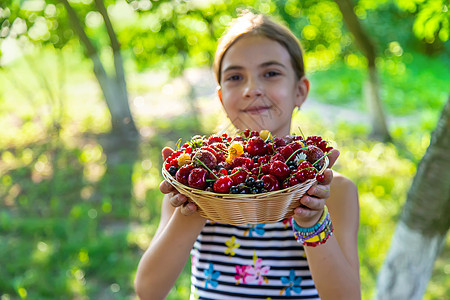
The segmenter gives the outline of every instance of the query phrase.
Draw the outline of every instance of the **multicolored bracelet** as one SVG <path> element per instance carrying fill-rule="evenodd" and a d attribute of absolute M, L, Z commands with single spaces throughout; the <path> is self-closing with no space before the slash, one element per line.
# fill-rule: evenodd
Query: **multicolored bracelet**
<path fill-rule="evenodd" d="M 315 247 L 317 245 L 325 243 L 332 234 L 333 228 L 330 215 L 326 206 L 325 206 L 321 217 L 317 223 L 313 226 L 308 228 L 300 227 L 292 218 L 292 227 L 296 240 L 303 245 Z"/>

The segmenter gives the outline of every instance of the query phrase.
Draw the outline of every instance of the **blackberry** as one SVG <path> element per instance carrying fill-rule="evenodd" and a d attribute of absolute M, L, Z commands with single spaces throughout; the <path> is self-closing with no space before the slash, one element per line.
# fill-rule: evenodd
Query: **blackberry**
<path fill-rule="evenodd" d="M 254 156 L 252 159 L 254 163 L 258 163 L 258 160 L 260 156 Z"/>
<path fill-rule="evenodd" d="M 264 187 L 264 182 L 261 180 L 256 180 L 254 185 L 255 187 L 260 189 Z"/>
<path fill-rule="evenodd" d="M 177 172 L 178 168 L 174 166 L 170 166 L 168 170 L 169 174 L 173 176 L 175 176 L 176 172 Z"/>
<path fill-rule="evenodd" d="M 246 182 L 245 182 L 248 187 L 252 187 L 254 185 L 255 181 L 256 180 L 252 177 L 247 177 Z"/>
<path fill-rule="evenodd" d="M 238 194 L 240 192 L 238 187 L 236 186 L 232 186 L 230 189 L 230 193 L 233 194 Z"/>

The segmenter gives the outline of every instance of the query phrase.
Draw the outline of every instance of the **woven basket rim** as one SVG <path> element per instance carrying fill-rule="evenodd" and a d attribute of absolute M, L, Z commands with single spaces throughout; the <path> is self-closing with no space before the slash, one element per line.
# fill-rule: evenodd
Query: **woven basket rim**
<path fill-rule="evenodd" d="M 290 187 L 273 191 L 263 193 L 255 194 L 227 194 L 212 192 L 207 191 L 194 188 L 183 184 L 177 181 L 165 168 L 165 162 L 162 167 L 162 172 L 164 179 L 177 188 L 177 187 L 186 192 L 199 195 L 212 196 L 228 200 L 239 200 L 241 201 L 245 199 L 262 199 L 269 198 L 274 195 L 285 193 L 289 193 L 297 190 L 302 188 L 304 185 L 308 184 L 316 179 L 310 179 L 306 181 L 302 182 Z M 329 160 L 327 156 L 324 156 L 324 164 L 320 171 L 316 174 L 322 174 L 327 168 L 329 164 Z"/>

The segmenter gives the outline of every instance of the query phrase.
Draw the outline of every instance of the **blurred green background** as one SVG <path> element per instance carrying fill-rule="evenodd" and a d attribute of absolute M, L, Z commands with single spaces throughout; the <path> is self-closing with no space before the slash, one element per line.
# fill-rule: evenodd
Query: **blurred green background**
<path fill-rule="evenodd" d="M 299 113 L 295 113 L 293 128 L 301 128 L 306 135 L 320 134 L 342 152 L 335 169 L 354 180 L 359 189 L 361 209 L 359 247 L 363 299 L 371 299 L 375 292 L 376 278 L 390 245 L 390 241 L 418 163 L 428 147 L 430 138 L 450 91 L 450 60 L 448 3 L 444 1 L 368 0 L 354 1 L 354 12 L 376 49 L 376 65 L 380 81 L 379 93 L 392 141 L 385 143 L 368 138 L 371 128 L 367 103 L 363 100 L 363 85 L 367 78 L 367 60 L 359 49 L 345 24 L 337 4 L 332 1 L 277 1 L 163 0 L 103 1 L 121 48 L 130 110 L 139 135 L 133 139 L 112 129 L 110 109 L 93 71 L 93 60 L 88 57 L 62 1 L 2 0 L 0 11 L 0 299 L 135 299 L 133 283 L 136 268 L 158 225 L 161 196 L 159 190 L 162 146 L 174 146 L 179 137 L 186 139 L 195 134 L 209 134 L 228 124 L 215 94 L 215 82 L 210 68 L 218 36 L 240 9 L 247 8 L 271 15 L 291 28 L 303 44 L 307 73 L 311 81 L 311 93 L 308 101 Z M 111 79 L 121 64 L 114 65 L 113 48 L 96 0 L 74 0 L 69 2 Z M 424 299 L 450 299 L 450 238 L 437 261 Z M 167 299 L 187 299 L 189 294 L 189 264 L 187 266 Z"/>

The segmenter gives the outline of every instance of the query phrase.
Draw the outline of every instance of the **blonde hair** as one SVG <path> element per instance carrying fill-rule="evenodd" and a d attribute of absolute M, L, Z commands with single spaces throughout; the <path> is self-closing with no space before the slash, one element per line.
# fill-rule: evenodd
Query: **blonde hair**
<path fill-rule="evenodd" d="M 292 32 L 286 27 L 273 21 L 267 16 L 246 11 L 232 22 L 228 30 L 219 40 L 218 46 L 215 54 L 214 65 L 213 67 L 217 82 L 220 86 L 221 78 L 221 70 L 223 58 L 228 49 L 237 41 L 241 38 L 249 35 L 262 36 L 278 42 L 287 50 L 290 55 L 292 66 L 298 79 L 304 76 L 304 66 L 302 48 L 298 40 Z"/>

